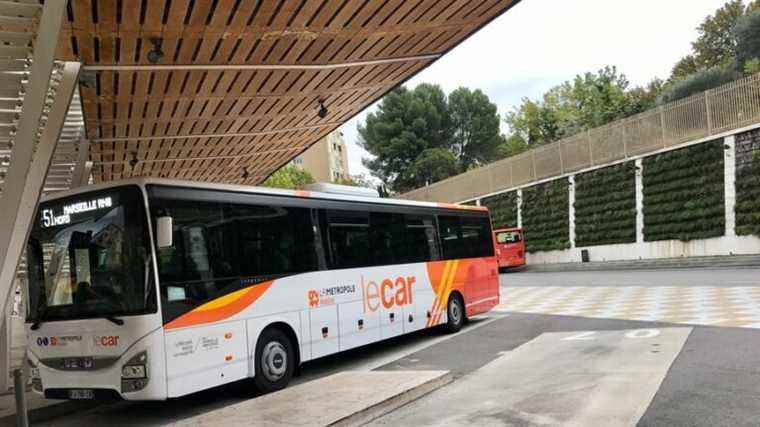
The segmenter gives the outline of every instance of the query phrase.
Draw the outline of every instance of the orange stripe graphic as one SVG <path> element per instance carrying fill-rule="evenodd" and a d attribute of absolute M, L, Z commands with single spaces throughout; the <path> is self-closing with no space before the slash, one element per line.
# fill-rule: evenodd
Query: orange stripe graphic
<path fill-rule="evenodd" d="M 208 302 L 175 319 L 164 326 L 166 330 L 211 323 L 226 319 L 235 315 L 242 311 L 251 305 L 267 291 L 275 281 L 269 281 L 246 288 L 240 290 Z"/>
<path fill-rule="evenodd" d="M 428 327 L 433 326 L 436 315 L 437 310 L 441 303 L 441 296 L 443 289 L 445 289 L 447 281 L 451 271 L 452 262 L 448 261 L 443 263 L 443 269 L 442 273 L 440 277 L 436 277 L 434 284 L 434 291 L 436 296 L 430 309 L 431 316 L 428 318 L 427 325 Z"/>
<path fill-rule="evenodd" d="M 458 271 L 459 260 L 453 261 L 451 270 L 448 278 L 447 279 L 446 287 L 443 291 L 439 300 L 439 306 L 436 315 L 434 319 L 434 325 L 439 324 L 443 313 L 447 308 L 448 299 Z"/>

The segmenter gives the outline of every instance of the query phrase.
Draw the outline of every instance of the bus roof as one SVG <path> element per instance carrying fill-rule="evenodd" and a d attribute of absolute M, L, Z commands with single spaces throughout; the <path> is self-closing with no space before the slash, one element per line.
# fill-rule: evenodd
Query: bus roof
<path fill-rule="evenodd" d="M 352 201 L 379 204 L 424 207 L 476 211 L 488 211 L 487 207 L 443 203 L 423 202 L 406 200 L 371 197 L 302 190 L 291 190 L 251 186 L 168 179 L 160 178 L 140 177 L 91 185 L 49 194 L 42 197 L 41 202 L 53 200 L 60 198 L 119 186 L 130 185 L 144 186 L 149 185 L 156 185 L 226 191 L 254 194 L 308 198 L 342 201 Z"/>

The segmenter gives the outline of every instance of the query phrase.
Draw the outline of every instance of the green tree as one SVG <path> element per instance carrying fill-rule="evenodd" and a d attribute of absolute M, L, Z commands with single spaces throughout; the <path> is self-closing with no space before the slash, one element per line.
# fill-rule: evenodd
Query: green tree
<path fill-rule="evenodd" d="M 758 58 L 747 61 L 744 66 L 744 70 L 745 74 L 753 74 L 760 73 L 760 58 Z"/>
<path fill-rule="evenodd" d="M 760 59 L 760 9 L 740 19 L 737 23 L 733 30 L 733 35 L 736 40 L 736 61 L 741 70 L 749 73 L 753 70 L 752 65 L 752 61 L 756 61 Z"/>
<path fill-rule="evenodd" d="M 732 81 L 741 76 L 731 68 L 716 66 L 712 68 L 698 71 L 682 79 L 670 84 L 661 94 L 659 100 L 661 104 L 671 102 L 712 89 Z"/>
<path fill-rule="evenodd" d="M 756 0 L 747 4 L 742 0 L 730 0 L 713 14 L 705 18 L 697 29 L 699 36 L 692 44 L 693 53 L 677 63 L 673 70 L 670 81 L 674 82 L 682 79 L 698 71 L 711 69 L 716 67 L 727 68 L 732 66 L 736 57 L 739 56 L 739 42 L 734 29 L 739 21 L 744 17 L 760 10 L 760 0 Z"/>
<path fill-rule="evenodd" d="M 523 152 L 528 150 L 529 146 L 524 139 L 517 135 L 513 134 L 507 138 L 505 144 L 500 147 L 499 158 L 505 158 L 515 156 Z"/>
<path fill-rule="evenodd" d="M 310 173 L 299 168 L 293 165 L 287 165 L 278 170 L 265 180 L 261 185 L 265 187 L 288 189 L 299 189 L 308 184 L 316 182 Z"/>
<path fill-rule="evenodd" d="M 466 88 L 458 88 L 449 95 L 448 100 L 452 123 L 452 148 L 458 162 L 459 169 L 466 170 L 491 162 L 499 158 L 500 146 L 505 145 L 505 139 L 500 133 L 500 118 L 497 108 L 481 90 L 472 91 Z"/>
<path fill-rule="evenodd" d="M 663 84 L 661 80 L 655 80 L 645 87 L 630 88 L 630 84 L 626 76 L 618 71 L 616 67 L 607 67 L 595 73 L 586 73 L 549 90 L 539 102 L 524 98 L 522 104 L 507 114 L 505 119 L 515 137 L 522 139 L 528 145 L 549 143 L 573 135 L 581 131 L 601 126 L 611 122 L 646 110 L 654 106 Z"/>
<path fill-rule="evenodd" d="M 424 151 L 416 158 L 410 170 L 411 174 L 420 180 L 420 186 L 430 184 L 447 178 L 460 172 L 456 157 L 451 150 L 444 148 L 432 148 Z"/>
<path fill-rule="evenodd" d="M 382 100 L 377 111 L 369 114 L 364 124 L 359 126 L 360 145 L 375 157 L 363 161 L 373 174 L 382 181 L 390 192 L 404 192 L 448 177 L 477 166 L 496 160 L 505 149 L 505 139 L 499 132 L 500 119 L 496 107 L 482 91 L 459 88 L 447 97 L 438 85 L 421 84 L 412 90 L 401 88 L 393 91 Z"/>
<path fill-rule="evenodd" d="M 671 81 L 681 79 L 698 71 L 700 68 L 696 58 L 694 55 L 690 54 L 678 61 L 674 67 L 671 73 Z"/>
<path fill-rule="evenodd" d="M 358 127 L 360 137 L 359 144 L 375 157 L 371 159 L 365 159 L 364 164 L 370 169 L 371 173 L 395 191 L 405 191 L 425 185 L 427 177 L 417 175 L 414 166 L 417 159 L 424 151 L 436 148 L 449 148 L 451 138 L 451 122 L 446 97 L 441 88 L 436 85 L 422 84 L 411 90 L 402 87 L 393 91 L 383 98 L 376 112 L 370 113 L 364 124 Z"/>

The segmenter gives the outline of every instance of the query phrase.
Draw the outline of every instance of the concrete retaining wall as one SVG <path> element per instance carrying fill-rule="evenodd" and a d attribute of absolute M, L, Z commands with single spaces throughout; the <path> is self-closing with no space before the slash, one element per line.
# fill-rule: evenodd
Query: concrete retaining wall
<path fill-rule="evenodd" d="M 575 217 L 574 202 L 575 188 L 574 190 L 575 175 L 568 175 L 560 178 L 568 181 L 569 189 L 569 205 L 571 248 L 566 250 L 558 251 L 531 253 L 527 255 L 528 264 L 581 263 L 582 251 L 587 250 L 592 262 L 660 259 L 672 258 L 740 255 L 751 255 L 760 254 L 760 238 L 753 236 L 737 236 L 735 208 L 736 202 L 736 142 L 736 134 L 730 134 L 723 137 L 725 148 L 724 168 L 725 178 L 725 233 L 722 237 L 690 241 L 686 242 L 673 240 L 649 242 L 644 241 L 643 183 L 642 176 L 643 163 L 641 157 L 626 160 L 636 162 L 637 169 L 636 178 L 636 208 L 637 212 L 636 231 L 637 239 L 636 243 L 588 247 L 576 247 L 574 221 Z M 521 227 L 523 222 L 522 201 L 522 189 L 527 187 L 517 188 L 518 212 L 518 221 Z M 739 134 L 759 128 L 759 124 L 741 130 Z M 703 140 L 685 144 L 671 149 L 707 142 Z"/>

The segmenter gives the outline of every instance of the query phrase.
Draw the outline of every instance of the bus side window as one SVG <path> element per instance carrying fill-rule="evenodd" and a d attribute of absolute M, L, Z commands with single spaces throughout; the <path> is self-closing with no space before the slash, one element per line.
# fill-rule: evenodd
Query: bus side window
<path fill-rule="evenodd" d="M 489 218 L 485 216 L 476 216 L 464 215 L 460 216 L 452 215 L 442 215 L 438 217 L 440 237 L 444 259 L 472 258 L 493 256 L 494 251 Z"/>
<path fill-rule="evenodd" d="M 439 234 L 441 242 L 443 259 L 451 260 L 450 259 L 464 258 L 463 253 L 467 250 L 463 246 L 459 217 L 455 216 L 441 215 L 438 219 Z"/>
<path fill-rule="evenodd" d="M 403 216 L 401 215 L 383 212 L 373 212 L 370 214 L 371 234 L 371 260 L 374 265 L 389 265 L 403 263 L 404 239 L 404 231 Z"/>
<path fill-rule="evenodd" d="M 239 250 L 236 255 L 239 259 L 240 275 L 244 277 L 259 278 L 275 277 L 318 270 L 317 254 L 315 236 L 312 228 L 311 209 L 304 208 L 252 205 L 234 205 L 230 207 L 231 230 L 239 239 Z"/>
<path fill-rule="evenodd" d="M 440 249 L 438 243 L 438 235 L 435 222 L 435 217 L 431 215 L 414 215 L 408 214 L 404 216 L 404 228 L 402 235 L 404 240 L 401 252 L 402 256 L 402 262 L 410 263 L 436 261 L 440 259 Z"/>
<path fill-rule="evenodd" d="M 494 249 L 492 241 L 490 224 L 487 217 L 471 217 L 467 216 L 460 218 L 460 222 L 462 237 L 462 245 L 465 251 L 464 257 L 469 258 L 494 256 Z"/>
<path fill-rule="evenodd" d="M 368 212 L 331 210 L 326 212 L 327 230 L 330 258 L 330 268 L 338 269 L 362 267 L 372 265 L 372 259 L 370 251 L 370 235 L 369 216 Z"/>

